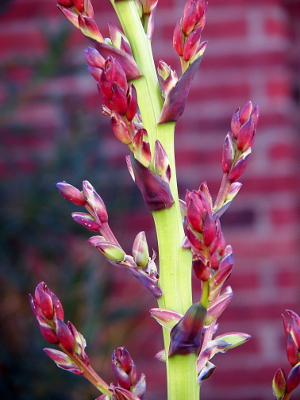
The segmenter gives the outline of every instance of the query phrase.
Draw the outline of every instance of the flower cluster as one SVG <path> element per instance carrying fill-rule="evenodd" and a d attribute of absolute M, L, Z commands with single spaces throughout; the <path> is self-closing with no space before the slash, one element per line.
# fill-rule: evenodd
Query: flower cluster
<path fill-rule="evenodd" d="M 133 256 L 126 254 L 112 232 L 108 223 L 108 217 L 105 205 L 102 199 L 91 184 L 87 181 L 84 181 L 82 191 L 65 182 L 58 183 L 57 187 L 60 193 L 64 198 L 77 205 L 84 206 L 89 213 L 77 212 L 72 212 L 72 218 L 78 223 L 93 231 L 100 233 L 100 235 L 91 237 L 88 242 L 99 250 L 112 265 L 125 269 L 133 276 L 149 289 L 155 297 L 160 297 L 162 292 L 158 285 L 158 275 L 155 261 L 155 254 L 150 259 L 145 233 L 141 232 L 137 235 L 133 245 L 132 252 Z"/>
<path fill-rule="evenodd" d="M 200 383 L 211 375 L 217 367 L 210 361 L 216 353 L 223 353 L 245 343 L 250 339 L 250 335 L 239 332 L 232 332 L 213 337 L 218 328 L 217 319 L 222 313 L 228 304 L 232 297 L 232 291 L 230 287 L 227 287 L 223 294 L 210 303 L 208 310 L 199 303 L 193 304 L 184 315 L 171 310 L 159 308 L 154 308 L 150 310 L 151 316 L 161 325 L 171 331 L 170 336 L 171 340 L 168 355 L 169 358 L 176 354 L 182 354 L 197 353 L 197 364 L 198 382 Z M 167 353 L 163 350 L 156 355 L 157 359 L 165 361 Z"/>
<path fill-rule="evenodd" d="M 175 27 L 173 38 L 173 46 L 180 58 L 183 73 L 197 58 L 202 56 L 206 48 L 207 42 L 201 42 L 201 35 L 205 25 L 207 4 L 205 0 L 188 0 L 184 8 L 184 15 L 178 21 Z"/>
<path fill-rule="evenodd" d="M 64 312 L 61 303 L 54 293 L 53 294 L 45 283 L 42 282 L 36 287 L 34 296 L 30 296 L 31 305 L 41 332 L 43 336 L 49 343 L 58 345 L 62 351 L 49 348 L 44 349 L 45 353 L 55 362 L 58 367 L 78 375 L 82 375 L 86 378 L 99 390 L 104 394 L 97 398 L 99 400 L 111 399 L 116 400 L 143 400 L 146 388 L 145 374 L 141 374 L 138 376 L 135 365 L 128 351 L 123 347 L 119 348 L 112 353 L 112 366 L 116 382 L 109 385 L 95 372 L 91 365 L 88 357 L 85 351 L 86 342 L 83 336 L 79 333 L 71 322 L 64 323 Z"/>
<path fill-rule="evenodd" d="M 272 381 L 273 393 L 277 400 L 288 400 L 295 389 L 299 386 L 300 382 L 300 317 L 294 312 L 290 310 L 287 310 L 288 315 L 292 318 L 292 322 L 290 325 L 287 321 L 284 315 L 282 315 L 286 337 L 286 348 L 287 358 L 292 367 L 287 377 L 286 376 L 283 369 L 279 368 L 276 372 Z"/>

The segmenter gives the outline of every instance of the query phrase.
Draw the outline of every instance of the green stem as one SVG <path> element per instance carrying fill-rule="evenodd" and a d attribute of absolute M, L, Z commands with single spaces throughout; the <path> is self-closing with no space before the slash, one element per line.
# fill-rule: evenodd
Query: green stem
<path fill-rule="evenodd" d="M 144 126 L 148 130 L 150 146 L 153 153 L 155 140 L 160 140 L 168 156 L 172 175 L 170 185 L 173 197 L 175 202 L 171 208 L 153 212 L 158 242 L 159 254 L 160 276 L 159 284 L 163 291 L 163 295 L 158 301 L 160 307 L 170 309 L 184 314 L 192 303 L 191 278 L 191 252 L 181 247 L 184 238 L 184 234 L 179 204 L 175 165 L 174 144 L 174 135 L 175 123 L 157 125 L 163 104 L 154 64 L 150 41 L 146 36 L 133 0 L 115 2 L 111 0 L 126 36 L 130 42 L 134 57 L 143 76 L 134 81 L 138 96 L 138 102 Z M 176 355 L 167 359 L 168 400 L 180 400 L 184 399 L 199 400 L 199 386 L 197 382 L 196 361 L 196 354 L 183 355 L 185 356 Z M 170 337 L 170 332 L 164 328 L 163 332 L 166 355 L 168 352 Z"/>

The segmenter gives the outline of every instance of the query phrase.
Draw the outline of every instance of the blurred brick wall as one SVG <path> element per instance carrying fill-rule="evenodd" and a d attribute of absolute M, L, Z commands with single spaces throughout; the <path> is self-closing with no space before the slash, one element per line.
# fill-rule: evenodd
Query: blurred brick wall
<path fill-rule="evenodd" d="M 250 164 L 242 180 L 243 188 L 222 220 L 226 239 L 233 247 L 236 263 L 230 282 L 234 291 L 234 299 L 220 319 L 220 332 L 243 331 L 252 335 L 252 340 L 245 345 L 213 360 L 217 367 L 215 374 L 203 385 L 201 398 L 209 400 L 266 400 L 272 398 L 271 381 L 276 368 L 281 366 L 288 370 L 284 348 L 284 337 L 280 315 L 288 308 L 300 313 L 299 212 L 299 194 L 300 172 L 299 168 L 300 28 L 300 2 L 295 0 L 282 2 L 278 0 L 210 0 L 203 38 L 209 42 L 205 55 L 192 87 L 185 111 L 178 125 L 176 141 L 180 197 L 184 197 L 185 188 L 192 190 L 205 179 L 215 197 L 221 177 L 220 157 L 223 140 L 229 128 L 232 111 L 250 100 L 259 104 L 261 113 L 256 142 Z M 73 30 L 68 42 L 64 65 L 74 73 L 49 79 L 39 84 L 34 94 L 26 92 L 26 82 L 30 80 L 32 59 L 43 59 L 46 47 L 41 31 L 58 29 L 64 18 L 51 0 L 15 0 L 7 3 L 7 7 L 0 16 L 0 59 L 9 66 L 7 70 L 13 83 L 10 88 L 0 82 L 0 100 L 5 103 L 8 89 L 14 91 L 14 85 L 24 88 L 22 104 L 14 115 L 14 121 L 28 127 L 20 142 L 12 134 L 3 138 L 10 151 L 10 156 L 18 167 L 30 172 L 34 167 L 34 152 L 43 152 L 47 158 L 51 152 L 51 137 L 57 129 L 63 131 L 64 123 L 60 101 L 66 94 L 80 97 L 93 116 L 88 122 L 96 124 L 97 119 L 101 119 L 100 102 L 94 81 L 85 70 L 82 50 L 87 44 L 81 34 Z M 184 0 L 160 0 L 157 11 L 153 44 L 156 61 L 161 58 L 178 70 L 179 64 L 171 44 L 174 25 L 183 10 Z M 124 218 L 127 239 L 130 244 L 139 229 L 152 229 L 151 220 L 144 217 L 145 208 L 141 205 L 141 210 L 135 210 L 134 217 Z M 126 149 L 116 142 L 106 127 L 99 152 L 110 152 L 111 163 L 122 166 Z M 156 364 L 144 365 L 142 358 L 135 361 L 142 370 L 149 370 L 149 399 L 161 398 L 164 375 L 160 380 L 161 366 L 155 374 Z M 109 0 L 93 1 L 100 31 L 107 35 L 106 22 L 116 22 Z M 152 337 L 153 324 L 150 323 L 145 343 L 157 350 L 158 339 Z M 2 171 L 7 172 L 5 160 L 0 160 Z M 200 291 L 195 281 L 196 297 Z"/>

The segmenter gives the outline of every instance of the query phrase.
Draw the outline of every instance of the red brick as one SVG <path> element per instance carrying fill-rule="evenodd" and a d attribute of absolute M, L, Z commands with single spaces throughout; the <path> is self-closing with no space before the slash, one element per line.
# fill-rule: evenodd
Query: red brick
<path fill-rule="evenodd" d="M 276 208 L 271 210 L 271 221 L 274 226 L 278 226 L 278 227 L 287 225 L 288 224 L 295 224 L 297 221 L 299 217 L 299 209 L 296 208 L 290 205 L 288 206 L 290 207 L 280 208 Z"/>
<path fill-rule="evenodd" d="M 268 151 L 268 155 L 271 161 L 276 161 L 288 159 L 294 159 L 296 156 L 296 149 L 293 143 L 282 142 L 279 142 L 272 144 Z"/>

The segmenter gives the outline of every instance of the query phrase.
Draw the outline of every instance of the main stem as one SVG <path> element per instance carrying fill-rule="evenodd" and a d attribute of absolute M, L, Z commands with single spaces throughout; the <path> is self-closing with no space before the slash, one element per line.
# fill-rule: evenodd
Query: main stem
<path fill-rule="evenodd" d="M 179 204 L 175 165 L 174 142 L 174 135 L 175 123 L 157 125 L 163 104 L 154 64 L 150 41 L 146 36 L 133 0 L 115 2 L 111 0 L 125 34 L 130 42 L 135 60 L 139 67 L 142 74 L 141 78 L 134 81 L 138 96 L 138 102 L 144 126 L 148 131 L 151 150 L 153 155 L 155 140 L 160 140 L 169 158 L 172 176 L 170 184 L 174 202 L 171 208 L 153 212 L 158 242 L 160 274 L 159 284 L 163 291 L 163 295 L 158 301 L 160 307 L 170 309 L 184 314 L 192 303 L 191 278 L 191 252 L 181 248 L 184 234 Z M 197 382 L 196 363 L 196 354 L 190 354 L 182 356 L 176 355 L 170 358 L 167 357 L 170 339 L 170 332 L 164 328 L 163 336 L 166 354 L 167 377 L 168 383 L 168 400 L 199 400 L 199 386 Z"/>

